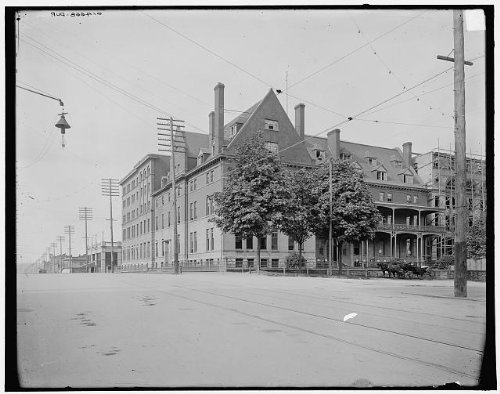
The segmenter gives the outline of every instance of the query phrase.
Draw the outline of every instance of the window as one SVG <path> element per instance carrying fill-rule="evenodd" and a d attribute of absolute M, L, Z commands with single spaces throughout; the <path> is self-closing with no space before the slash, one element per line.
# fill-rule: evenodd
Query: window
<path fill-rule="evenodd" d="M 243 263 L 243 259 L 241 258 L 237 258 L 235 262 L 235 267 L 238 268 L 242 268 Z"/>
<path fill-rule="evenodd" d="M 162 249 L 161 256 L 164 256 L 165 254 L 165 243 L 163 239 L 162 242 Z"/>
<path fill-rule="evenodd" d="M 439 196 L 435 196 L 434 199 L 434 205 L 435 207 L 439 207 L 440 205 L 440 198 Z"/>
<path fill-rule="evenodd" d="M 210 204 L 211 196 L 207 196 L 206 199 L 206 214 L 207 216 L 211 214 L 210 209 Z"/>
<path fill-rule="evenodd" d="M 180 196 L 181 189 L 179 186 L 177 189 L 177 195 Z"/>
<path fill-rule="evenodd" d="M 156 216 L 155 219 L 155 229 L 158 230 L 158 216 Z"/>
<path fill-rule="evenodd" d="M 271 235 L 271 249 L 274 250 L 278 250 L 278 233 L 277 231 L 273 231 Z"/>
<path fill-rule="evenodd" d="M 416 204 L 418 203 L 418 196 L 414 195 L 413 198 L 413 203 Z"/>
<path fill-rule="evenodd" d="M 248 260 L 247 258 L 247 262 L 249 269 L 250 267 L 253 268 L 254 266 L 254 260 L 253 258 L 249 258 Z"/>
<path fill-rule="evenodd" d="M 264 129 L 268 130 L 279 131 L 279 125 L 277 121 L 265 119 L 264 122 Z"/>
<path fill-rule="evenodd" d="M 368 157 L 367 160 L 370 165 L 375 166 L 377 165 L 377 159 L 372 157 Z"/>
<path fill-rule="evenodd" d="M 210 231 L 210 242 L 211 250 L 214 250 L 214 228 L 211 228 Z"/>
<path fill-rule="evenodd" d="M 240 250 L 242 249 L 242 237 L 240 236 L 235 236 L 235 249 Z"/>
<path fill-rule="evenodd" d="M 275 142 L 265 142 L 265 148 L 272 153 L 278 154 L 278 144 Z"/>
<path fill-rule="evenodd" d="M 194 248 L 193 233 L 191 233 L 193 232 L 189 233 L 189 247 L 190 253 L 193 253 L 194 252 Z"/>
<path fill-rule="evenodd" d="M 164 215 L 162 212 L 161 219 L 161 226 L 163 230 L 165 228 L 164 223 Z"/>
<path fill-rule="evenodd" d="M 272 259 L 271 263 L 271 267 L 274 268 L 278 268 L 279 264 L 279 259 Z"/>
<path fill-rule="evenodd" d="M 214 180 L 214 171 L 212 171 L 214 170 L 210 171 L 210 182 L 212 183 Z"/>
<path fill-rule="evenodd" d="M 387 193 L 387 200 L 388 202 L 392 202 L 392 193 Z"/>
<path fill-rule="evenodd" d="M 383 171 L 377 171 L 377 179 L 380 180 L 387 180 L 387 173 Z"/>
<path fill-rule="evenodd" d="M 196 200 L 193 204 L 193 218 L 196 219 L 197 219 L 197 204 Z"/>
<path fill-rule="evenodd" d="M 189 206 L 189 219 L 192 220 L 193 220 L 193 203 L 190 203 Z"/>
<path fill-rule="evenodd" d="M 289 236 L 288 237 L 288 249 L 289 251 L 293 251 L 294 249 L 294 241 L 293 237 Z"/>
<path fill-rule="evenodd" d="M 412 184 L 413 182 L 413 176 L 408 174 L 403 174 L 403 182 L 406 183 Z"/>
<path fill-rule="evenodd" d="M 411 196 L 409 195 L 407 195 L 406 198 L 407 203 L 410 203 L 411 201 Z"/>
<path fill-rule="evenodd" d="M 190 181 L 189 184 L 189 191 L 193 191 L 193 181 Z"/>
<path fill-rule="evenodd" d="M 206 175 L 206 184 L 209 184 L 210 182 L 210 172 L 207 172 Z"/>
<path fill-rule="evenodd" d="M 197 188 L 197 181 L 196 177 L 193 181 L 193 190 L 196 190 Z"/>
<path fill-rule="evenodd" d="M 385 195 L 385 193 L 384 192 L 380 192 L 379 195 L 379 201 L 384 201 Z"/>
<path fill-rule="evenodd" d="M 316 149 L 315 152 L 315 156 L 317 160 L 325 160 L 326 156 L 326 152 L 322 150 Z"/>
<path fill-rule="evenodd" d="M 261 267 L 263 268 L 267 268 L 268 263 L 268 259 L 266 258 L 262 258 L 261 261 Z"/>
<path fill-rule="evenodd" d="M 197 250 L 197 233 L 196 230 L 193 234 L 194 246 L 194 251 L 196 254 Z"/>
<path fill-rule="evenodd" d="M 360 255 L 360 244 L 359 242 L 355 242 L 354 244 L 353 242 L 353 254 L 356 255 Z"/>
<path fill-rule="evenodd" d="M 340 159 L 343 160 L 350 160 L 352 156 L 350 155 L 352 154 L 345 153 L 341 153 L 340 155 Z"/>
<path fill-rule="evenodd" d="M 206 250 L 209 251 L 210 249 L 210 244 L 209 229 L 206 229 Z"/>
<path fill-rule="evenodd" d="M 170 227 L 171 225 L 171 220 L 170 211 L 168 211 L 167 214 L 167 226 Z"/>
<path fill-rule="evenodd" d="M 158 241 L 156 241 L 155 244 L 155 257 L 158 257 Z"/>
<path fill-rule="evenodd" d="M 178 206 L 177 209 L 177 223 L 180 223 L 181 219 L 180 210 L 180 206 Z"/>
<path fill-rule="evenodd" d="M 261 250 L 266 250 L 267 248 L 267 236 L 265 236 L 260 238 L 260 246 Z"/>
<path fill-rule="evenodd" d="M 253 237 L 250 237 L 246 239 L 246 249 L 253 249 Z"/>

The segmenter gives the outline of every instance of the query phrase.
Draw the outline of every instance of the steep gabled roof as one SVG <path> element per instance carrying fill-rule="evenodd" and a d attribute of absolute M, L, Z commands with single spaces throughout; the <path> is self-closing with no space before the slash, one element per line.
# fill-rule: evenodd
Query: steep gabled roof
<path fill-rule="evenodd" d="M 186 146 L 187 156 L 193 158 L 197 158 L 201 148 L 205 148 L 208 144 L 208 135 L 199 133 L 189 132 L 184 132 Z"/>
<path fill-rule="evenodd" d="M 277 121 L 279 125 L 279 130 L 271 131 L 272 135 L 272 142 L 278 143 L 279 154 L 282 160 L 288 163 L 303 164 L 309 165 L 313 163 L 304 143 L 300 143 L 300 138 L 289 118 L 272 89 L 270 89 L 264 98 L 260 101 L 252 106 L 246 113 L 241 115 L 237 118 L 244 120 L 244 122 L 237 134 L 230 140 L 227 146 L 227 151 L 234 153 L 236 148 L 246 140 L 250 138 L 260 130 L 268 134 L 268 130 L 264 130 L 264 120 L 267 119 Z M 226 125 L 228 126 L 238 122 L 235 120 Z"/>
<path fill-rule="evenodd" d="M 229 129 L 232 126 L 237 123 L 245 124 L 245 123 L 248 119 L 255 111 L 259 105 L 262 101 L 261 99 L 260 101 L 256 103 L 251 107 L 245 111 L 243 112 L 234 119 L 225 125 L 224 128 L 225 131 Z"/>

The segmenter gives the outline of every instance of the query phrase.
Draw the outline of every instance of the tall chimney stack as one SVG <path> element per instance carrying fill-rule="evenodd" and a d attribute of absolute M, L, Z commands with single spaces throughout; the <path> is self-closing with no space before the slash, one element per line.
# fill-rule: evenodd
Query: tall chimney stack
<path fill-rule="evenodd" d="M 340 155 L 340 129 L 335 129 L 328 132 L 327 137 L 328 147 L 333 159 L 339 159 Z"/>
<path fill-rule="evenodd" d="M 409 168 L 411 167 L 412 149 L 412 144 L 411 142 L 407 142 L 403 144 L 403 164 L 404 168 Z"/>
<path fill-rule="evenodd" d="M 295 128 L 301 140 L 305 139 L 304 138 L 305 128 L 305 110 L 304 112 L 305 104 L 301 103 L 295 106 Z"/>
<path fill-rule="evenodd" d="M 215 94 L 214 134 L 215 140 L 215 155 L 216 155 L 222 152 L 222 147 L 224 140 L 224 84 L 219 82 L 214 88 Z"/>
<path fill-rule="evenodd" d="M 209 114 L 209 147 L 211 148 L 212 145 L 214 141 L 215 136 L 214 135 L 214 122 L 215 112 L 213 111 L 212 110 Z"/>

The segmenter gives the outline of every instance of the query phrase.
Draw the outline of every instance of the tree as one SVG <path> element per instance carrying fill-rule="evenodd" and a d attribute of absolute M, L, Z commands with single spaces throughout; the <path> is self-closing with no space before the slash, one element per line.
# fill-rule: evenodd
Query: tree
<path fill-rule="evenodd" d="M 289 170 L 285 171 L 286 189 L 287 192 L 286 197 L 288 200 L 282 212 L 276 219 L 277 226 L 283 234 L 293 238 L 297 242 L 299 251 L 298 256 L 298 262 L 302 261 L 303 246 L 306 240 L 312 236 L 314 231 L 318 212 L 318 196 L 311 193 L 317 186 L 316 171 L 306 168 L 302 168 L 298 170 Z"/>
<path fill-rule="evenodd" d="M 328 238 L 329 230 L 329 221 L 332 220 L 332 238 L 337 241 L 338 250 L 342 250 L 342 243 L 347 242 L 355 242 L 373 238 L 376 227 L 381 220 L 381 216 L 374 202 L 368 187 L 363 180 L 362 173 L 357 171 L 350 162 L 337 160 L 332 162 L 332 192 L 333 196 L 332 213 L 330 218 L 329 168 L 327 163 L 319 167 L 316 171 L 317 186 L 311 191 L 311 195 L 317 195 L 318 201 L 318 217 L 314 223 L 314 234 Z M 339 253 L 339 272 L 341 269 L 341 253 Z"/>
<path fill-rule="evenodd" d="M 473 221 L 472 225 L 468 228 L 466 236 L 467 249 L 471 256 L 474 260 L 486 257 L 486 229 L 483 217 L 482 216 Z"/>
<path fill-rule="evenodd" d="M 257 237 L 257 269 L 260 270 L 260 239 L 272 231 L 277 220 L 284 208 L 287 201 L 285 183 L 279 156 L 267 150 L 260 134 L 243 143 L 236 151 L 235 168 L 229 175 L 222 192 L 214 194 L 214 200 L 216 204 L 215 212 L 216 216 L 212 219 L 221 230 L 245 238 Z"/>

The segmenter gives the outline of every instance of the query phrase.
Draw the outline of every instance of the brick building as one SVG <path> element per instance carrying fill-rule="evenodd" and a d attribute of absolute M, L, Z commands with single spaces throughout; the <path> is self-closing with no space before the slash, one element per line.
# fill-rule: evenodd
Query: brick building
<path fill-rule="evenodd" d="M 447 230 L 433 219 L 445 210 L 434 204 L 435 185 L 426 184 L 415 170 L 415 161 L 411 143 L 405 143 L 402 148 L 386 148 L 341 141 L 339 129 L 331 131 L 327 138 L 305 137 L 305 107 L 302 103 L 295 107 L 295 125 L 291 122 L 272 89 L 260 101 L 229 122 L 224 124 L 224 85 L 219 83 L 214 90 L 215 96 L 214 111 L 209 114 L 209 135 L 184 132 L 183 149 L 175 153 L 175 169 L 176 191 L 172 190 L 170 175 L 170 161 L 168 156 L 147 155 L 120 182 L 123 194 L 122 203 L 123 264 L 125 268 L 140 264 L 155 269 L 171 266 L 173 257 L 173 192 L 177 197 L 178 244 L 179 260 L 183 267 L 215 267 L 226 269 L 255 265 L 256 241 L 261 243 L 261 267 L 281 267 L 287 255 L 298 248 L 295 242 L 279 232 L 275 232 L 262 239 L 241 239 L 231 234 L 223 234 L 210 219 L 214 213 L 213 194 L 222 190 L 225 176 L 233 168 L 236 149 L 243 141 L 261 132 L 268 150 L 278 153 L 283 164 L 294 167 L 312 167 L 332 157 L 350 161 L 361 172 L 383 217 L 373 240 L 352 244 L 345 244 L 341 252 L 343 263 L 354 265 L 361 261 L 381 261 L 396 257 L 422 262 L 437 255 L 435 239 L 442 237 Z M 304 255 L 311 264 L 327 259 L 327 241 L 313 236 L 304 245 Z"/>

